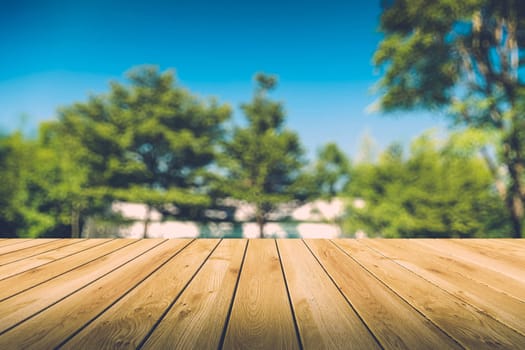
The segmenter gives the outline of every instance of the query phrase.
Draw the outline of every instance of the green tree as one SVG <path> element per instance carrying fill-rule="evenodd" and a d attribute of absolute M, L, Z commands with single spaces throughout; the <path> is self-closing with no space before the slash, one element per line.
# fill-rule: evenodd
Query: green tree
<path fill-rule="evenodd" d="M 525 160 L 524 156 L 525 104 L 524 48 L 525 42 L 525 2 L 513 0 L 467 0 L 463 1 L 443 0 L 434 1 L 412 0 L 383 1 L 384 8 L 379 27 L 385 35 L 374 56 L 375 65 L 386 68 L 379 85 L 382 95 L 379 105 L 385 111 L 424 108 L 446 111 L 457 124 L 472 129 L 499 133 L 496 161 L 489 150 L 485 145 L 481 149 L 509 212 L 515 237 L 521 237 L 525 197 Z M 505 179 L 501 178 L 500 167 L 505 167 L 507 175 Z"/>
<path fill-rule="evenodd" d="M 21 132 L 16 132 L 8 136 L 0 138 L 0 176 L 2 180 L 0 184 L 0 235 L 11 237 L 37 237 L 49 234 L 59 234 L 60 225 L 54 212 L 43 206 L 44 202 L 48 200 L 51 187 L 47 183 L 49 174 L 43 168 L 53 166 L 45 155 L 45 152 L 37 141 L 25 138 Z"/>
<path fill-rule="evenodd" d="M 401 145 L 393 144 L 381 155 L 377 164 L 362 163 L 355 166 L 352 173 L 352 181 L 349 185 L 349 195 L 363 199 L 366 205 L 362 208 L 351 208 L 347 226 L 350 231 L 363 230 L 369 234 L 387 237 L 474 237 L 501 236 L 505 225 L 504 209 L 493 188 L 491 174 L 483 160 L 460 146 L 455 137 L 441 145 L 432 135 L 427 133 L 415 140 L 412 145 L 410 156 L 405 161 Z"/>
<path fill-rule="evenodd" d="M 0 235 L 7 237 L 16 237 L 20 235 L 27 226 L 29 220 L 27 218 L 29 213 L 25 210 L 27 194 L 27 186 L 26 179 L 31 170 L 30 169 L 29 155 L 31 147 L 23 137 L 21 133 L 18 132 L 11 135 L 0 137 L 0 177 L 2 180 L 0 183 Z"/>
<path fill-rule="evenodd" d="M 290 202 L 299 198 L 304 198 L 304 191 L 299 184 L 302 178 L 301 171 L 304 164 L 303 158 L 303 151 L 297 134 L 284 127 L 285 115 L 282 103 L 272 101 L 267 97 L 267 93 L 275 88 L 277 81 L 277 77 L 261 74 L 257 74 L 254 79 L 257 83 L 253 100 L 247 104 L 243 104 L 241 108 L 246 116 L 248 124 L 245 128 L 236 127 L 233 131 L 231 138 L 224 146 L 224 156 L 221 162 L 226 172 L 223 187 L 224 192 L 231 197 L 251 203 L 255 206 L 255 218 L 259 228 L 259 237 L 264 238 L 264 226 L 268 219 L 268 215 L 275 209 L 278 204 Z"/>
<path fill-rule="evenodd" d="M 311 188 L 311 195 L 312 199 L 316 199 L 320 198 L 327 201 L 333 205 L 333 200 L 342 195 L 350 180 L 350 174 L 351 170 L 350 161 L 344 152 L 340 150 L 336 143 L 327 143 L 318 150 L 316 159 L 313 165 L 312 174 L 307 173 L 303 176 L 307 179 L 311 177 L 310 181 L 302 185 L 304 188 Z M 334 218 L 331 213 L 328 217 L 323 217 L 324 221 L 337 225 L 343 232 L 343 216 L 334 216 Z M 319 214 L 322 212 L 316 208 Z"/>
<path fill-rule="evenodd" d="M 328 143 L 318 150 L 317 159 L 314 168 L 315 179 L 317 189 L 320 193 L 321 197 L 330 200 L 340 194 L 347 185 L 350 178 L 350 162 L 345 153 L 341 151 L 336 143 Z"/>
<path fill-rule="evenodd" d="M 38 168 L 34 175 L 34 179 L 31 194 L 34 203 L 38 204 L 38 210 L 51 216 L 55 224 L 51 232 L 43 233 L 43 235 L 65 236 L 76 238 L 80 237 L 82 222 L 81 214 L 92 214 L 105 212 L 111 202 L 106 198 L 100 197 L 90 191 L 87 185 L 87 177 L 89 170 L 86 163 L 82 162 L 80 156 L 84 150 L 79 147 L 78 140 L 72 135 L 59 132 L 59 124 L 55 121 L 49 121 L 40 124 L 36 150 L 34 156 L 39 164 Z"/>
<path fill-rule="evenodd" d="M 218 142 L 224 135 L 223 123 L 230 117 L 230 108 L 213 100 L 206 102 L 192 95 L 187 90 L 175 85 L 174 74 L 170 71 L 161 73 L 154 67 L 145 66 L 134 69 L 127 74 L 129 85 L 113 82 L 109 93 L 90 97 L 87 102 L 74 104 L 60 110 L 57 126 L 57 136 L 67 142 L 73 161 L 84 166 L 87 172 L 82 185 L 92 197 L 114 199 L 137 202 L 146 204 L 149 213 L 154 207 L 164 214 L 186 217 L 193 216 L 211 202 L 206 190 L 210 187 L 210 168 L 215 159 Z M 144 224 L 144 236 L 148 235 L 149 214 Z"/>

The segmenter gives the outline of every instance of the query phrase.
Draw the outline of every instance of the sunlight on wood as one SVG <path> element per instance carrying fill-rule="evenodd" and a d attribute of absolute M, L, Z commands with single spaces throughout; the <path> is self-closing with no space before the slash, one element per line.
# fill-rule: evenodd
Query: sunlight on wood
<path fill-rule="evenodd" d="M 80 239 L 48 240 L 0 239 L 0 349 L 156 349 L 163 348 L 230 349 L 382 349 L 447 348 L 496 349 L 523 348 L 525 344 L 525 328 L 522 323 L 525 312 L 525 272 L 519 267 L 525 263 L 525 240 L 347 239 L 221 239 Z"/>

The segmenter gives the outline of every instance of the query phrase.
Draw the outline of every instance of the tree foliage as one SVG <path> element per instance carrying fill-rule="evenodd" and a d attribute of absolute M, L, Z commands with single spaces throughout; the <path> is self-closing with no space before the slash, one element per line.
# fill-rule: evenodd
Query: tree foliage
<path fill-rule="evenodd" d="M 95 198 L 106 198 L 143 203 L 149 207 L 148 211 L 155 208 L 166 214 L 182 216 L 196 216 L 198 210 L 211 203 L 207 192 L 210 165 L 214 162 L 218 141 L 224 136 L 223 123 L 231 116 L 229 107 L 213 101 L 204 102 L 184 89 L 175 85 L 173 73 L 169 71 L 161 73 L 154 67 L 138 67 L 128 73 L 129 85 L 113 82 L 109 94 L 91 96 L 87 102 L 77 103 L 60 109 L 58 121 L 55 126 L 56 135 L 70 152 L 68 156 L 87 170 L 81 187 Z M 175 205 L 176 211 L 170 210 L 168 204 Z M 148 234 L 146 221 L 144 235 Z"/>
<path fill-rule="evenodd" d="M 253 100 L 240 106 L 247 120 L 246 126 L 227 129 L 225 124 L 231 113 L 230 108 L 213 100 L 203 101 L 177 85 L 172 72 L 160 72 L 154 67 L 141 67 L 128 72 L 128 83 L 112 83 L 109 92 L 60 108 L 57 120 L 40 123 L 38 138 L 27 138 L 20 131 L 0 137 L 0 235 L 26 237 L 52 236 L 59 237 L 79 237 L 85 217 L 94 215 L 112 221 L 111 206 L 114 201 L 139 202 L 168 216 L 185 219 L 206 220 L 205 209 L 233 209 L 220 200 L 232 197 L 255 206 L 255 219 L 262 237 L 265 224 L 282 204 L 298 204 L 308 199 L 331 199 L 342 194 L 352 199 L 361 198 L 365 207 L 351 208 L 346 224 L 348 233 L 363 230 L 370 234 L 391 237 L 469 237 L 504 235 L 506 216 L 494 192 L 502 182 L 491 183 L 493 174 L 477 155 L 479 148 L 488 144 L 505 144 L 507 135 L 499 128 L 471 127 L 453 134 L 443 145 L 429 135 L 418 138 L 406 158 L 402 146 L 394 144 L 376 160 L 372 139 L 365 139 L 360 162 L 350 166 L 350 161 L 336 144 L 330 143 L 319 149 L 317 159 L 307 167 L 298 135 L 285 126 L 286 115 L 282 104 L 268 97 L 277 84 L 276 76 L 259 74 L 255 77 L 256 85 Z M 485 159 L 492 159 L 494 149 L 486 149 Z M 143 228 L 147 236 L 148 217 Z M 339 217 L 334 223 L 342 224 Z"/>
<path fill-rule="evenodd" d="M 0 186 L 0 226 L 3 234 L 12 237 L 35 237 L 44 236 L 69 237 L 72 221 L 71 212 L 71 205 L 77 204 L 74 183 L 81 174 L 80 168 L 61 157 L 59 148 L 51 148 L 43 142 L 41 138 L 34 140 L 25 138 L 20 131 L 2 139 L 0 147 L 0 176 L 3 180 Z M 63 172 L 69 167 L 67 175 Z"/>
<path fill-rule="evenodd" d="M 241 106 L 248 122 L 247 127 L 236 127 L 231 137 L 224 145 L 224 155 L 222 159 L 222 164 L 226 171 L 226 180 L 223 185 L 223 190 L 226 194 L 254 205 L 256 209 L 255 216 L 259 228 L 260 238 L 264 237 L 263 230 L 269 214 L 275 209 L 278 204 L 289 202 L 304 195 L 304 190 L 298 185 L 301 178 L 301 170 L 304 164 L 303 158 L 303 151 L 297 134 L 284 127 L 285 115 L 283 105 L 268 98 L 267 93 L 276 87 L 277 79 L 273 76 L 259 74 L 254 78 L 257 83 L 254 96 L 252 101 Z"/>
<path fill-rule="evenodd" d="M 33 236 L 34 231 L 39 231 L 46 228 L 49 224 L 47 218 L 35 211 L 29 200 L 29 193 L 28 188 L 31 181 L 31 175 L 33 168 L 31 160 L 34 149 L 33 144 L 27 141 L 19 131 L 9 136 L 2 136 L 0 139 L 0 177 L 2 180 L 0 184 L 0 235 L 8 237 L 25 236 Z"/>
<path fill-rule="evenodd" d="M 318 150 L 317 159 L 314 166 L 315 186 L 318 193 L 322 198 L 331 199 L 339 195 L 346 187 L 350 179 L 350 161 L 344 152 L 343 153 L 335 143 L 328 143 Z"/>
<path fill-rule="evenodd" d="M 421 0 L 383 1 L 384 7 L 380 27 L 385 36 L 374 56 L 375 64 L 385 68 L 385 73 L 379 84 L 379 89 L 382 93 L 380 107 L 384 110 L 423 108 L 446 111 L 453 119 L 455 123 L 473 129 L 498 132 L 500 141 L 497 148 L 499 165 L 485 148 L 481 149 L 490 168 L 493 177 L 510 213 L 515 237 L 520 237 L 524 213 L 525 191 L 524 125 L 525 121 L 525 78 L 523 74 L 525 35 L 525 2 L 513 0 L 468 0 L 464 1 L 442 0 L 430 2 Z M 508 179 L 501 179 L 500 165 L 507 169 Z"/>
<path fill-rule="evenodd" d="M 352 180 L 349 185 L 349 195 L 364 200 L 365 205 L 361 208 L 350 208 L 349 219 L 346 224 L 349 231 L 354 232 L 362 230 L 369 234 L 387 237 L 434 237 L 438 238 L 500 236 L 505 234 L 505 217 L 502 204 L 493 188 L 491 175 L 483 160 L 467 152 L 452 138 L 442 145 L 430 134 L 426 133 L 413 142 L 408 160 L 404 158 L 402 147 L 398 144 L 394 144 L 381 154 L 378 163 L 361 163 L 356 165 L 352 172 Z"/>

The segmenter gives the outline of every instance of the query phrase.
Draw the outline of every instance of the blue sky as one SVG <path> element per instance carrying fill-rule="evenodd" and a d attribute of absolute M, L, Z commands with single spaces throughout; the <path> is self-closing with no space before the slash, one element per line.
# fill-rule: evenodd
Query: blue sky
<path fill-rule="evenodd" d="M 379 1 L 333 1 L 329 0 L 281 1 L 268 0 L 263 2 L 230 0 L 225 1 L 179 0 L 118 1 L 8 0 L 0 4 L 0 130 L 7 132 L 20 127 L 30 131 L 36 129 L 39 121 L 54 118 L 56 107 L 87 99 L 88 94 L 107 92 L 109 80 L 123 80 L 124 72 L 136 65 L 154 64 L 163 69 L 174 68 L 180 84 L 203 97 L 214 96 L 236 108 L 236 118 L 242 118 L 237 105 L 249 100 L 253 90 L 252 76 L 259 71 L 279 75 L 279 87 L 271 96 L 285 103 L 288 127 L 298 132 L 310 156 L 324 143 L 336 141 L 344 151 L 355 157 L 363 134 L 371 135 L 381 148 L 394 141 L 408 142 L 424 130 L 436 126 L 445 128 L 445 120 L 422 113 L 387 115 L 366 113 L 366 108 L 377 98 L 370 90 L 380 77 L 371 64 L 371 57 L 382 36 L 376 31 L 380 12 Z"/>

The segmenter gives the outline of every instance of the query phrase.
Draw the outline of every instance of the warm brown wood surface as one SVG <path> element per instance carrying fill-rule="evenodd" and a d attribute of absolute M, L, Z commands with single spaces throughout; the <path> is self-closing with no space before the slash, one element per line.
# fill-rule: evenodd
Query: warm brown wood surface
<path fill-rule="evenodd" d="M 248 244 L 246 254 L 224 340 L 224 348 L 229 349 L 299 349 L 299 345 L 292 312 L 287 293 L 286 286 L 276 245 L 274 240 L 251 240 Z"/>
<path fill-rule="evenodd" d="M 321 240 L 279 239 L 253 240 L 183 239 L 177 240 L 81 239 L 55 240 L 0 239 L 0 349 L 386 349 L 525 349 L 525 240 L 443 240 L 429 239 L 395 240 L 351 239 Z"/>

